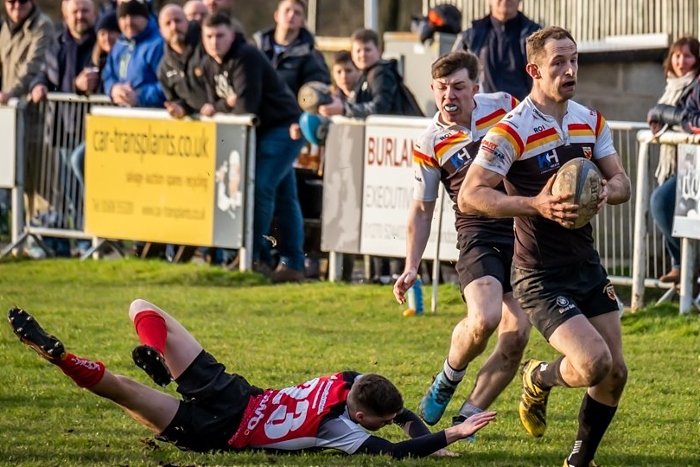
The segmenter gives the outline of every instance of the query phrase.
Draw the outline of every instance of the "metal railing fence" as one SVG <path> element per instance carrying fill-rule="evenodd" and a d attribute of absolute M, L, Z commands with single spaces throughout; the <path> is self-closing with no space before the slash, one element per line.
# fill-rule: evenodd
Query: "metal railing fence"
<path fill-rule="evenodd" d="M 26 226 L 19 237 L 12 239 L 12 245 L 3 251 L 3 255 L 14 250 L 26 240 L 31 237 L 47 256 L 70 255 L 70 244 L 68 239 L 92 239 L 83 230 L 83 197 L 82 174 L 78 173 L 71 160 L 74 151 L 83 142 L 85 117 L 93 105 L 112 105 L 107 96 L 83 96 L 72 94 L 50 93 L 39 104 L 25 103 L 21 116 L 25 136 L 21 142 L 23 158 L 22 177 L 21 181 L 26 199 L 13 199 L 13 224 Z"/>
<path fill-rule="evenodd" d="M 686 34 L 700 35 L 700 3 L 696 0 L 528 0 L 521 3 L 522 12 L 535 21 L 545 26 L 555 25 L 564 27 L 570 31 L 577 41 L 601 41 L 609 36 L 665 33 L 674 39 Z M 484 0 L 479 1 L 467 0 L 423 0 L 424 15 L 434 5 L 444 3 L 455 4 L 463 13 L 463 28 L 468 28 L 472 20 L 480 18 L 488 13 L 488 2 Z"/>

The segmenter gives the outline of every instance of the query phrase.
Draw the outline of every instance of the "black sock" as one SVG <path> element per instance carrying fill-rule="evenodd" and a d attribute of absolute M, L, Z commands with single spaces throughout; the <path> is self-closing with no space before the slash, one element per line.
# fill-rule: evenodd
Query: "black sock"
<path fill-rule="evenodd" d="M 587 467 L 593 459 L 600 442 L 615 414 L 617 407 L 613 407 L 602 404 L 586 394 L 581 405 L 579 415 L 579 428 L 572 452 L 567 459 L 570 465 L 578 467 Z"/>
<path fill-rule="evenodd" d="M 542 369 L 542 365 L 540 365 L 533 375 L 534 382 L 543 389 L 549 389 L 555 386 L 570 387 L 562 378 L 560 367 L 562 361 L 564 357 L 563 356 L 558 359 L 548 364 L 544 370 Z"/>

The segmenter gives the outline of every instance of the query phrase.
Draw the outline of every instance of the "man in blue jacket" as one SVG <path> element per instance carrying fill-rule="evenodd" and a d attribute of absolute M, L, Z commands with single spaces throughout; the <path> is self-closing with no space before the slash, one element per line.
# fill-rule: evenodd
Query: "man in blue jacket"
<path fill-rule="evenodd" d="M 117 8 L 118 22 L 122 35 L 109 54 L 102 76 L 105 94 L 109 95 L 113 102 L 120 106 L 143 107 L 163 107 L 165 100 L 164 94 L 158 79 L 158 69 L 164 53 L 164 43 L 159 31 L 156 19 L 150 14 L 150 8 L 145 0 L 127 0 L 121 2 Z"/>

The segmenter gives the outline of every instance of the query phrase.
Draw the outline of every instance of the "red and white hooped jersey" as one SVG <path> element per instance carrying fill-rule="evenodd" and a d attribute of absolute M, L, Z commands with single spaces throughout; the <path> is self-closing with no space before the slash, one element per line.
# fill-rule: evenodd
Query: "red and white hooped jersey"
<path fill-rule="evenodd" d="M 492 233 L 501 233 L 512 237 L 512 219 L 493 219 L 461 213 L 457 207 L 456 202 L 458 192 L 470 166 L 477 154 L 481 140 L 492 127 L 518 104 L 518 100 L 509 94 L 501 93 L 478 94 L 474 96 L 475 107 L 472 113 L 471 127 L 467 128 L 459 125 L 445 125 L 439 120 L 440 112 L 436 113 L 427 129 L 414 140 L 413 158 L 414 176 L 414 199 L 421 201 L 433 201 L 437 199 L 441 181 L 452 201 L 456 217 L 455 225 L 458 231 L 480 231 L 485 229 Z"/>
<path fill-rule="evenodd" d="M 554 117 L 541 112 L 528 97 L 490 130 L 483 139 L 474 163 L 505 177 L 507 192 L 512 195 L 535 197 L 562 165 L 572 159 L 582 157 L 595 161 L 616 154 L 609 127 L 601 114 L 571 100 L 567 104 L 567 111 L 560 126 Z M 527 268 L 559 267 L 592 257 L 595 253 L 590 223 L 578 229 L 568 229 L 541 216 L 515 217 L 514 264 Z"/>
<path fill-rule="evenodd" d="M 327 376 L 315 378 L 299 385 L 282 389 L 266 389 L 263 394 L 251 398 L 236 432 L 228 444 L 236 449 L 255 448 L 277 449 L 291 451 L 316 448 L 333 448 L 352 454 L 371 436 L 350 419 L 345 406 L 348 393 L 355 379 L 362 376 L 354 372 L 343 372 Z"/>

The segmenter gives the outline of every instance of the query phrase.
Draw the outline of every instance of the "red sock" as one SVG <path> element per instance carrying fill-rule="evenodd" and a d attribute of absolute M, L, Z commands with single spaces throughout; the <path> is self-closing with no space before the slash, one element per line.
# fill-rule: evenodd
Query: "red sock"
<path fill-rule="evenodd" d="M 90 388 L 99 382 L 102 378 L 106 369 L 102 362 L 96 362 L 78 357 L 71 353 L 67 353 L 65 358 L 57 362 L 56 365 L 80 387 L 85 388 Z"/>
<path fill-rule="evenodd" d="M 136 332 L 142 344 L 148 345 L 158 350 L 164 356 L 167 334 L 167 326 L 163 317 L 155 311 L 147 310 L 137 314 L 134 319 L 134 324 Z"/>

